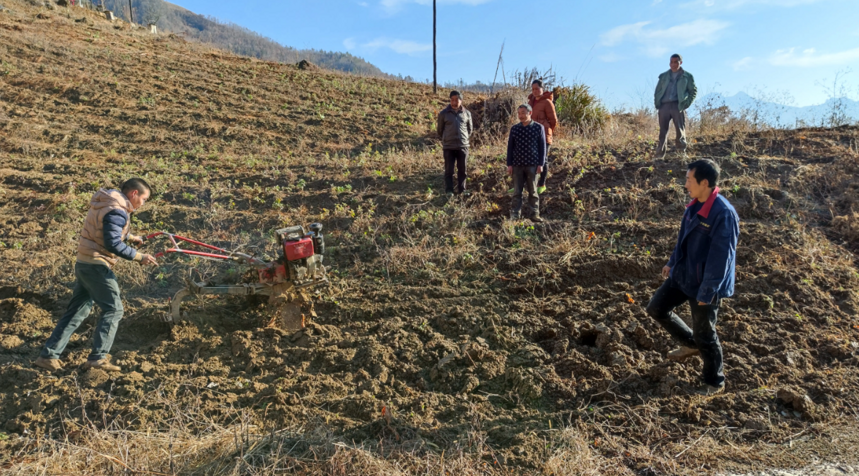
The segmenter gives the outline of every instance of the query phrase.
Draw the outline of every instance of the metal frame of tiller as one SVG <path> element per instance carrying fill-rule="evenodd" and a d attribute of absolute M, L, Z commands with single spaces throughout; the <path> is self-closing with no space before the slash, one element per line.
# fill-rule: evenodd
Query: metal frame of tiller
<path fill-rule="evenodd" d="M 215 261 L 232 261 L 255 268 L 259 274 L 259 282 L 230 285 L 211 285 L 205 282 L 195 282 L 189 279 L 186 283 L 187 287 L 179 290 L 169 302 L 170 311 L 162 320 L 171 324 L 181 320 L 181 301 L 188 296 L 205 295 L 230 295 L 241 296 L 260 295 L 269 296 L 269 303 L 280 306 L 284 326 L 293 330 L 304 326 L 304 321 L 301 311 L 301 303 L 310 302 L 299 290 L 328 282 L 325 269 L 322 263 L 324 244 L 321 232 L 322 226 L 318 224 L 311 224 L 312 232 L 306 234 L 300 225 L 275 231 L 285 254 L 280 258 L 270 262 L 264 262 L 248 254 L 221 248 L 182 236 L 163 231 L 150 234 L 144 238 L 146 243 L 159 236 L 166 236 L 174 246 L 158 253 L 153 256 L 159 258 L 171 253 L 187 255 Z M 180 241 L 209 250 L 214 252 L 207 252 L 183 249 L 179 245 Z M 287 248 L 298 248 L 303 245 L 297 259 L 289 260 Z"/>

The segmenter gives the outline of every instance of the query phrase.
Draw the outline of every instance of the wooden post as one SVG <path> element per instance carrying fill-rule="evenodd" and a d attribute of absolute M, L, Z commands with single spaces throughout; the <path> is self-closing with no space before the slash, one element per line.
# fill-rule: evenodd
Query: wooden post
<path fill-rule="evenodd" d="M 502 44 L 497 65 L 495 74 L 490 91 L 490 94 L 494 93 L 494 88 L 497 78 L 497 74 L 500 67 L 501 69 L 503 62 L 503 54 L 504 46 L 506 42 L 506 37 Z M 506 83 L 506 78 L 504 82 Z"/>
<path fill-rule="evenodd" d="M 157 28 L 156 24 L 149 24 L 150 33 L 153 34 L 157 34 Z"/>
<path fill-rule="evenodd" d="M 113 12 L 109 10 L 105 11 L 105 16 L 107 20 L 113 22 L 116 18 Z"/>
<path fill-rule="evenodd" d="M 132 1 L 130 0 L 128 0 L 129 6 L 129 13 L 130 23 L 134 24 L 133 10 L 132 5 Z"/>
<path fill-rule="evenodd" d="M 437 47 L 436 43 L 437 29 L 437 25 L 436 0 L 433 0 L 433 91 L 435 95 L 437 92 Z"/>

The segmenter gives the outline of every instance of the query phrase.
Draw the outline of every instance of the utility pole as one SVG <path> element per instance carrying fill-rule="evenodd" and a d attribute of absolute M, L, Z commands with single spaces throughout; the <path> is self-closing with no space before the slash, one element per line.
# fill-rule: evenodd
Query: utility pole
<path fill-rule="evenodd" d="M 437 47 L 436 43 L 437 27 L 437 17 L 436 0 L 433 0 L 433 91 L 435 95 L 437 92 Z"/>
<path fill-rule="evenodd" d="M 131 23 L 134 23 L 133 10 L 132 4 L 132 0 L 128 0 L 129 6 L 129 15 Z"/>

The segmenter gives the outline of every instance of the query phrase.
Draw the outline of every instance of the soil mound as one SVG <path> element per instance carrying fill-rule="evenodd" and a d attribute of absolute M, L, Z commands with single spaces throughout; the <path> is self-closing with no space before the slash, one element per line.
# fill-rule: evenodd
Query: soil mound
<path fill-rule="evenodd" d="M 319 67 L 310 62 L 306 60 L 300 60 L 296 65 L 298 69 L 308 71 L 314 71 L 319 69 Z"/>

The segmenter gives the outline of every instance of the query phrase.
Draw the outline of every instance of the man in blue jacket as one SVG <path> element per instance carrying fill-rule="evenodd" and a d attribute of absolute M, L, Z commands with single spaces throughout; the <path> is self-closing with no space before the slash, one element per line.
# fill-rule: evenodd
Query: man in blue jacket
<path fill-rule="evenodd" d="M 703 362 L 703 385 L 695 390 L 697 394 L 710 395 L 723 391 L 725 383 L 722 350 L 716 331 L 716 323 L 721 299 L 732 296 L 734 292 L 736 252 L 739 234 L 739 217 L 730 203 L 719 194 L 718 184 L 720 169 L 716 163 L 705 158 L 689 164 L 685 186 L 693 200 L 687 206 L 676 245 L 668 263 L 661 271 L 665 281 L 648 304 L 646 311 L 682 345 L 668 354 L 669 359 L 682 361 L 699 354 Z M 688 300 L 691 310 L 693 329 L 689 328 L 673 310 Z"/>
<path fill-rule="evenodd" d="M 148 200 L 152 189 L 142 178 L 132 178 L 124 183 L 119 190 L 100 190 L 94 195 L 79 239 L 75 269 L 76 281 L 72 297 L 67 310 L 61 318 L 34 365 L 50 371 L 63 369 L 59 359 L 73 333 L 89 315 L 95 302 L 103 312 L 94 329 L 92 350 L 83 369 L 96 368 L 106 371 L 121 371 L 120 367 L 109 362 L 108 357 L 123 311 L 120 289 L 112 268 L 120 258 L 146 265 L 158 264 L 153 256 L 140 253 L 123 242 L 128 241 L 139 245 L 143 242 L 142 238 L 129 234 L 131 213 L 141 207 Z"/>

